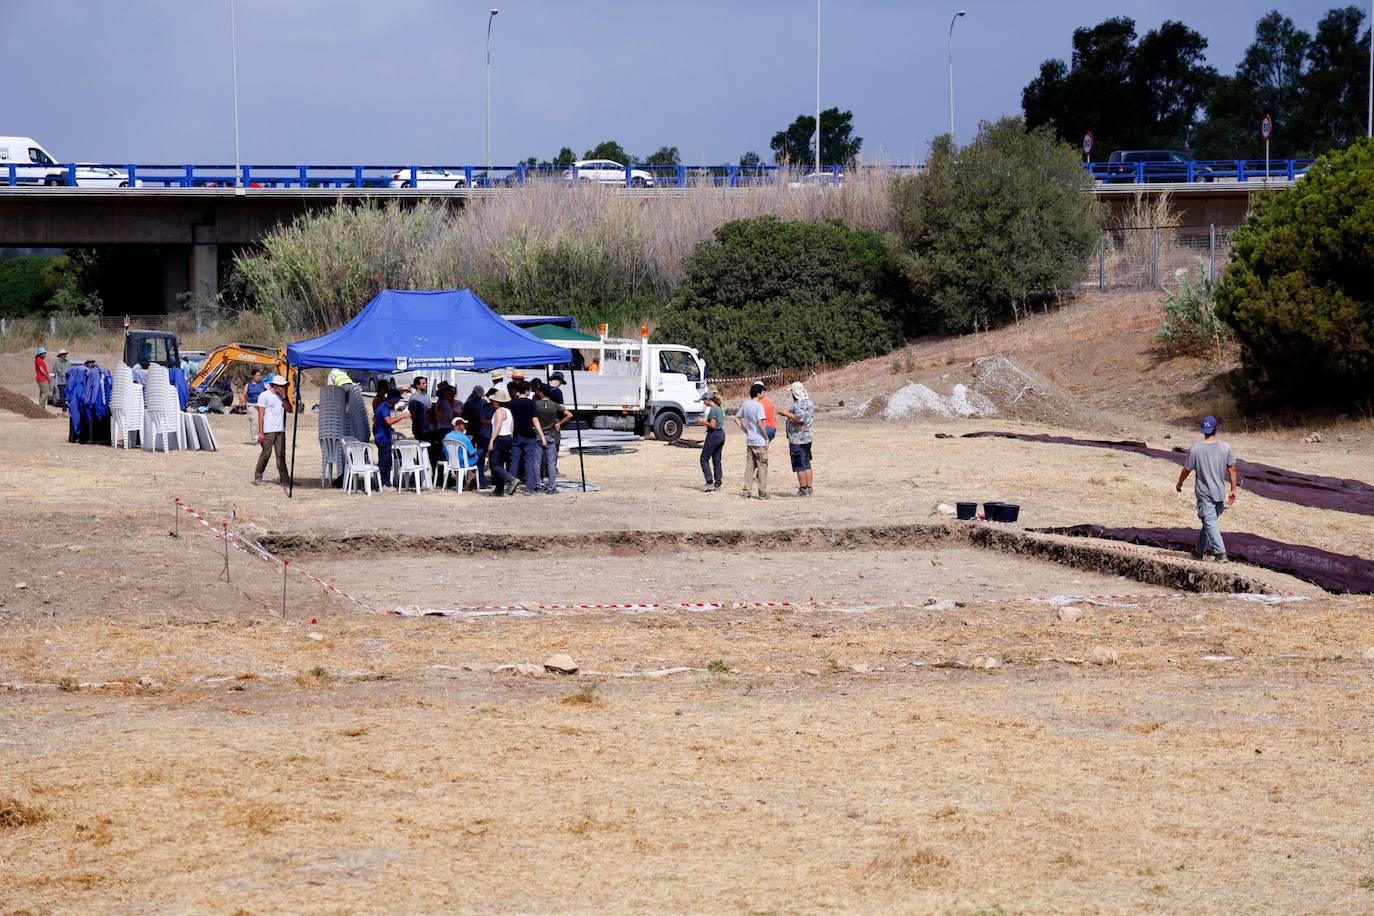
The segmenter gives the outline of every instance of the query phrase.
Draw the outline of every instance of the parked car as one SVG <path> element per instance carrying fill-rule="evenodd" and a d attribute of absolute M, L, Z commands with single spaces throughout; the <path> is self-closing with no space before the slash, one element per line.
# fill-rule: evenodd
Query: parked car
<path fill-rule="evenodd" d="M 579 160 L 573 163 L 573 167 L 566 170 L 563 175 L 564 179 L 570 181 L 575 179 L 581 182 L 594 182 L 626 186 L 626 166 L 611 160 Z M 630 169 L 630 185 L 637 187 L 654 187 L 655 180 L 652 174 L 642 169 Z"/>
<path fill-rule="evenodd" d="M 86 164 L 76 164 L 74 177 L 66 166 L 58 162 L 34 139 L 27 137 L 0 137 L 0 186 L 8 185 L 10 177 L 10 165 L 14 166 L 16 184 L 58 186 L 66 184 L 71 177 L 79 187 L 129 187 L 128 172 L 109 167 Z M 142 181 L 135 181 L 135 186 L 142 187 Z"/>
<path fill-rule="evenodd" d="M 466 173 L 439 168 L 424 168 L 416 170 L 416 177 L 412 180 L 412 171 L 408 169 L 397 170 L 392 176 L 389 186 L 393 188 L 411 188 L 417 185 L 421 188 L 449 188 L 458 189 L 467 187 Z"/>
<path fill-rule="evenodd" d="M 1102 180 L 1109 182 L 1132 182 L 1136 180 L 1137 163 L 1143 163 L 1143 179 L 1147 182 L 1185 182 L 1189 180 L 1189 164 L 1196 161 L 1182 152 L 1168 150 L 1116 150 L 1109 155 L 1106 177 Z M 1212 181 L 1215 177 L 1212 169 L 1205 165 L 1194 164 L 1192 176 L 1193 181 Z"/>
<path fill-rule="evenodd" d="M 838 188 L 843 186 L 844 174 L 841 172 L 821 171 L 804 174 L 799 180 L 789 182 L 789 188 L 798 189 L 811 187 L 828 188 Z"/>

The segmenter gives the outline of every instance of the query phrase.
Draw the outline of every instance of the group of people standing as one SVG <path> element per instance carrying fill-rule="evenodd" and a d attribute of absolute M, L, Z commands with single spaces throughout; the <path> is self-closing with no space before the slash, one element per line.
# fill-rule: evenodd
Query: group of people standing
<path fill-rule="evenodd" d="M 66 349 L 59 349 L 56 353 L 56 359 L 50 367 L 46 359 L 47 349 L 40 345 L 36 350 L 35 359 L 35 380 L 38 387 L 38 404 L 45 407 L 50 403 L 65 409 L 66 403 L 65 393 L 67 372 L 71 366 Z"/>
<path fill-rule="evenodd" d="M 811 497 L 813 482 L 812 459 L 814 404 L 802 382 L 795 382 L 788 388 L 793 401 L 790 410 L 780 410 L 766 394 L 766 387 L 760 380 L 751 386 L 748 399 L 741 405 L 733 421 L 745 434 L 746 457 L 745 474 L 741 495 L 745 498 L 769 499 L 767 484 L 770 445 L 777 433 L 777 418 L 780 414 L 785 420 L 790 462 L 798 480 L 798 496 Z M 704 399 L 708 406 L 705 415 L 695 423 L 707 429 L 699 462 L 705 479 L 704 490 L 708 492 L 720 490 L 723 482 L 722 455 L 726 439 L 725 429 L 726 421 L 720 393 L 710 390 Z"/>
<path fill-rule="evenodd" d="M 557 493 L 558 453 L 562 429 L 574 416 L 563 404 L 563 373 L 552 372 L 547 382 L 537 378 L 525 379 L 517 369 L 508 382 L 501 373 L 493 377 L 493 387 L 474 386 L 466 400 L 458 402 L 456 387 L 442 381 L 431 398 L 428 378 L 416 375 L 407 394 L 382 379 L 373 402 L 373 428 L 383 485 L 391 484 L 392 447 L 397 433 L 394 427 L 409 418 L 411 437 L 428 445 L 432 467 L 444 458 L 448 448 L 457 448 L 465 465 L 477 468 L 477 487 L 498 497 L 514 495 L 521 487 L 526 495 Z"/>

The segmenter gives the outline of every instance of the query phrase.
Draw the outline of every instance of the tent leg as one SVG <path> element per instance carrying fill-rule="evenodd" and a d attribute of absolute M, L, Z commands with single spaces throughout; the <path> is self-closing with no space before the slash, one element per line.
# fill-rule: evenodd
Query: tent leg
<path fill-rule="evenodd" d="M 294 491 L 294 475 L 299 419 L 302 406 L 301 395 L 301 372 L 298 368 L 295 375 L 295 386 L 293 430 L 290 469 L 290 480 L 288 484 L 288 498 L 292 498 Z"/>
<path fill-rule="evenodd" d="M 575 367 L 570 367 L 571 383 L 574 405 L 573 403 L 575 422 L 579 423 L 576 429 L 578 448 L 579 465 L 581 477 L 582 492 L 586 493 L 585 465 L 582 445 L 581 426 L 580 419 L 577 415 L 578 409 L 578 402 Z"/>

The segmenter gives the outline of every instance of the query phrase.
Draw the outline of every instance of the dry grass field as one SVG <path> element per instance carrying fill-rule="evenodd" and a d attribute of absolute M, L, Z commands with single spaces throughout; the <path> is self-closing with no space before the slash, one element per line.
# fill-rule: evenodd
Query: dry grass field
<path fill-rule="evenodd" d="M 1023 506 L 1020 528 L 1073 523 L 1192 525 L 1191 499 L 1174 493 L 1175 465 L 1129 454 L 1000 440 L 935 439 L 977 429 L 1078 432 L 1019 420 L 855 420 L 837 401 L 938 377 L 982 353 L 1015 353 L 1131 434 L 1161 445 L 1186 443 L 1189 388 L 1149 378 L 1148 303 L 1085 302 L 1080 322 L 1060 313 L 1023 325 L 1041 343 L 1018 350 L 1016 329 L 968 351 L 949 344 L 896 374 L 883 362 L 817 381 L 816 497 L 793 498 L 783 448 L 774 448 L 772 501 L 740 500 L 741 437 L 729 437 L 726 490 L 702 494 L 694 451 L 645 441 L 634 454 L 586 459 L 597 493 L 494 500 L 465 493 L 353 496 L 319 488 L 313 419 L 302 418 L 296 497 L 250 483 L 253 455 L 243 417 L 215 418 L 222 452 L 160 455 L 67 444 L 62 421 L 0 416 L 0 870 L 0 913 L 93 912 L 945 912 L 961 914 L 1156 911 L 1368 912 L 1374 909 L 1374 731 L 1369 726 L 1374 674 L 1374 598 L 1330 596 L 1288 577 L 1235 564 L 1225 574 L 1275 594 L 1259 601 L 1213 591 L 1219 569 L 1155 550 L 1019 551 L 980 546 L 932 512 L 939 500 L 1012 498 Z M 1352 420 L 1305 444 L 1299 431 L 1225 432 L 1241 457 L 1300 470 L 1374 481 L 1374 428 Z M 1245 494 L 1222 526 L 1374 558 L 1374 525 L 1368 517 L 1302 508 Z M 226 583 L 222 543 L 173 505 L 175 496 L 235 529 L 265 532 L 292 560 L 284 618 L 281 567 L 232 550 Z M 374 614 L 309 584 L 301 568 L 379 610 L 521 605 L 524 611 L 437 618 Z M 25 356 L 0 356 L 0 383 L 25 394 Z M 552 674 L 542 663 L 561 653 L 577 661 L 578 674 Z M 632 610 L 550 605 L 656 603 Z"/>

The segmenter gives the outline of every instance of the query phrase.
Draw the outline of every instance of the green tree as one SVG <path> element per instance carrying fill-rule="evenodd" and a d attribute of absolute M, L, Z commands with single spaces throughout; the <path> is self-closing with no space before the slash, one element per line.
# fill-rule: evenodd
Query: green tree
<path fill-rule="evenodd" d="M 1019 118 L 1004 118 L 992 123 L 983 122 L 972 144 L 958 151 L 946 135 L 936 140 L 923 173 L 894 179 L 893 196 L 897 241 L 895 255 L 917 299 L 929 303 L 942 330 L 961 333 L 1002 324 L 1070 290 L 1082 278 L 1101 229 L 1101 211 L 1089 191 L 1093 179 L 1079 166 L 1077 149 L 1058 140 L 1047 126 L 1028 131 Z"/>
<path fill-rule="evenodd" d="M 595 159 L 608 159 L 623 164 L 631 164 L 634 160 L 615 140 L 606 140 L 586 152 L 582 158 L 586 160 Z"/>
<path fill-rule="evenodd" d="M 821 162 L 823 166 L 832 165 L 847 166 L 859 156 L 863 138 L 853 136 L 853 117 L 850 111 L 842 112 L 836 107 L 821 111 Z M 770 142 L 776 162 L 793 164 L 803 168 L 810 167 L 815 162 L 815 144 L 816 120 L 814 116 L 804 114 L 797 117 L 790 126 L 774 135 Z"/>
<path fill-rule="evenodd" d="M 902 341 L 904 326 L 895 298 L 901 287 L 883 238 L 879 234 L 851 230 L 838 221 L 823 223 L 792 221 L 767 216 L 729 222 L 716 231 L 714 239 L 698 244 L 687 264 L 687 275 L 657 331 L 672 340 L 689 342 L 701 348 L 716 375 L 730 375 L 769 369 L 852 361 L 887 352 Z"/>
<path fill-rule="evenodd" d="M 1275 11 L 1261 17 L 1256 26 L 1255 40 L 1247 49 L 1234 75 L 1218 79 L 1207 103 L 1207 117 L 1198 131 L 1198 152 L 1202 158 L 1234 159 L 1263 157 L 1263 145 L 1259 137 L 1260 120 L 1266 112 L 1274 118 L 1276 129 L 1270 152 L 1276 158 L 1288 157 L 1305 146 L 1293 129 L 1302 89 L 1305 62 L 1310 42 L 1308 34 L 1296 28 L 1292 20 Z"/>
<path fill-rule="evenodd" d="M 1360 8 L 1349 6 L 1330 10 L 1319 22 L 1307 51 L 1307 70 L 1302 79 L 1301 96 L 1294 117 L 1293 131 L 1296 138 L 1307 141 L 1306 152 L 1322 153 L 1335 148 L 1344 148 L 1363 134 L 1366 124 L 1360 113 L 1365 96 L 1370 43 L 1369 30 L 1359 31 L 1365 14 Z"/>
<path fill-rule="evenodd" d="M 553 166 L 566 168 L 572 165 L 576 160 L 576 156 L 572 149 L 567 147 L 562 147 L 552 163 Z"/>
<path fill-rule="evenodd" d="M 1022 107 L 1028 127 L 1049 126 L 1065 141 L 1077 144 L 1086 130 L 1092 131 L 1101 149 L 1156 147 L 1188 148 L 1202 106 L 1215 79 L 1215 71 L 1205 64 L 1206 39 L 1179 21 L 1167 21 L 1138 40 L 1133 19 L 1118 17 L 1073 32 L 1071 62 L 1054 59 L 1043 62 L 1038 76 L 1022 90 Z"/>
<path fill-rule="evenodd" d="M 760 156 L 757 152 L 751 150 L 741 155 L 739 161 L 739 165 L 744 168 L 759 168 L 762 164 L 762 160 Z"/>
<path fill-rule="evenodd" d="M 9 318 L 38 316 L 44 313 L 46 303 L 56 290 L 49 282 L 53 277 L 49 266 L 54 262 L 67 260 L 63 257 L 24 255 L 0 260 L 0 317 Z"/>
<path fill-rule="evenodd" d="M 654 167 L 665 167 L 676 166 L 680 164 L 680 155 L 678 147 L 663 146 L 643 160 L 643 165 Z"/>
<path fill-rule="evenodd" d="M 1370 283 L 1370 252 L 1374 250 L 1374 141 L 1360 139 L 1347 150 L 1319 160 L 1293 188 L 1260 194 L 1247 221 L 1235 234 L 1227 267 L 1217 290 L 1217 314 L 1234 329 L 1242 345 L 1242 359 L 1250 381 L 1259 388 L 1290 401 L 1336 405 L 1366 403 L 1374 390 L 1374 284 Z"/>

